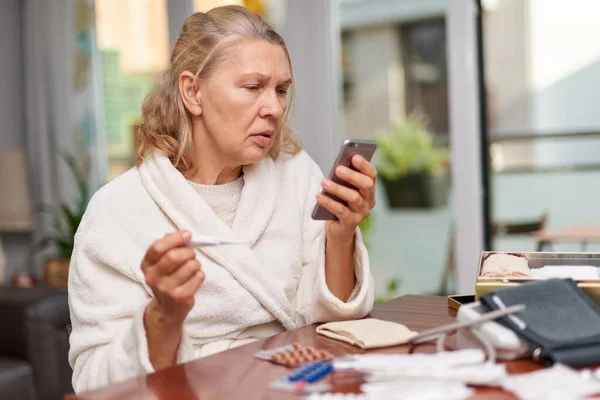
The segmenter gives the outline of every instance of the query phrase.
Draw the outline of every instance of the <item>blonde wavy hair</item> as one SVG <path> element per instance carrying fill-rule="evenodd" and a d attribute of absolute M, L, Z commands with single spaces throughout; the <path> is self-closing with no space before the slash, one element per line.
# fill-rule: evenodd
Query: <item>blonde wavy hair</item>
<path fill-rule="evenodd" d="M 146 97 L 142 106 L 142 121 L 136 132 L 137 166 L 142 163 L 146 154 L 153 151 L 159 151 L 167 155 L 175 167 L 183 173 L 196 171 L 191 115 L 184 104 L 180 94 L 178 81 L 181 73 L 187 71 L 194 73 L 197 79 L 207 78 L 225 60 L 228 54 L 226 50 L 241 40 L 252 38 L 264 40 L 272 44 L 282 46 L 292 74 L 292 84 L 289 91 L 290 100 L 279 127 L 279 131 L 268 155 L 276 159 L 281 153 L 296 154 L 301 150 L 302 144 L 293 133 L 288 118 L 294 95 L 294 78 L 291 61 L 287 47 L 282 37 L 257 14 L 241 6 L 224 6 L 215 8 L 206 13 L 198 12 L 191 15 L 185 21 L 171 56 L 170 67 L 162 73 L 153 89 Z"/>

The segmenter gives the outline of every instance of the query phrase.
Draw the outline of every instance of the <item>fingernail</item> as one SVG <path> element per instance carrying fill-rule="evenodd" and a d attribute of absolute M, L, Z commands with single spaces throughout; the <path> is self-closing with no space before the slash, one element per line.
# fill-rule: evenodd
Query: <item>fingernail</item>
<path fill-rule="evenodd" d="M 186 240 L 191 239 L 191 233 L 188 231 L 184 231 L 183 234 L 183 238 Z"/>
<path fill-rule="evenodd" d="M 337 170 L 338 174 L 343 175 L 345 175 L 346 172 L 344 167 L 339 167 Z"/>
<path fill-rule="evenodd" d="M 330 186 L 330 182 L 326 179 L 323 179 L 321 182 L 322 186 L 327 188 L 328 187 Z"/>
<path fill-rule="evenodd" d="M 356 156 L 354 159 L 355 163 L 359 165 L 362 163 L 362 158 L 360 156 Z"/>

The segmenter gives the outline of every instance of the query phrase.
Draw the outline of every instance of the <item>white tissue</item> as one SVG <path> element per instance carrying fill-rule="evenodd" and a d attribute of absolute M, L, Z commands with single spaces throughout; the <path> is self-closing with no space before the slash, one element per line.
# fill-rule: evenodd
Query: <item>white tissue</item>
<path fill-rule="evenodd" d="M 466 349 L 462 350 L 429 354 L 376 354 L 354 355 L 338 360 L 334 360 L 334 368 L 338 370 L 345 369 L 352 369 L 365 373 L 367 382 L 393 381 L 406 378 L 437 379 L 441 381 L 450 381 L 480 385 L 495 385 L 507 376 L 505 365 L 501 364 L 493 364 L 485 362 L 485 353 L 479 349 Z"/>
<path fill-rule="evenodd" d="M 491 386 L 497 386 L 508 375 L 504 364 L 498 364 L 485 363 L 480 365 L 459 367 L 448 369 L 439 369 L 435 368 L 427 369 L 406 370 L 395 372 L 377 372 L 369 373 L 366 380 L 370 382 L 385 381 L 390 381 L 398 379 L 410 378 L 429 379 L 437 379 L 441 381 L 458 382 L 472 385 Z"/>
<path fill-rule="evenodd" d="M 461 350 L 435 353 L 431 354 L 418 353 L 408 354 L 376 354 L 350 355 L 340 359 L 334 360 L 334 365 L 335 369 L 357 369 L 363 371 L 372 371 L 376 370 L 389 371 L 395 371 L 404 369 L 429 368 L 445 369 L 459 366 L 480 364 L 484 362 L 486 357 L 484 352 L 480 349 L 467 349 Z"/>
<path fill-rule="evenodd" d="M 392 400 L 404 400 L 408 399 L 413 400 L 463 400 L 467 399 L 473 395 L 474 391 L 462 383 L 454 382 L 448 382 L 428 379 L 420 380 L 411 379 L 409 380 L 400 380 L 392 382 L 376 383 L 369 383 L 361 385 L 361 391 L 366 394 L 369 400 L 381 399 Z"/>
<path fill-rule="evenodd" d="M 593 379 L 588 379 L 583 375 L 565 365 L 560 364 L 556 364 L 550 368 L 523 374 L 509 375 L 502 383 L 503 388 L 516 394 L 520 399 L 527 400 L 550 400 L 559 399 L 564 400 L 579 399 L 584 396 L 600 393 L 600 381 Z"/>
<path fill-rule="evenodd" d="M 314 393 L 304 399 L 311 400 L 368 400 L 368 397 L 364 394 L 340 393 Z"/>
<path fill-rule="evenodd" d="M 463 384 L 430 380 L 409 380 L 380 383 L 369 383 L 361 385 L 362 394 L 327 393 L 316 393 L 306 397 L 307 400 L 412 400 L 463 400 L 467 399 L 474 394 L 474 391 Z"/>

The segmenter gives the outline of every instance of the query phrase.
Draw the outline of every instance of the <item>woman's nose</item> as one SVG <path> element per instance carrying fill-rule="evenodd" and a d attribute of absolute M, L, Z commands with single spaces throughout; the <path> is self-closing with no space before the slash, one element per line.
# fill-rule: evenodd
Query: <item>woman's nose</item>
<path fill-rule="evenodd" d="M 279 119 L 283 117 L 284 111 L 283 105 L 281 104 L 281 100 L 277 94 L 278 93 L 273 93 L 273 94 L 265 96 L 264 102 L 261 108 L 260 114 L 262 118 L 270 117 L 268 116 Z"/>

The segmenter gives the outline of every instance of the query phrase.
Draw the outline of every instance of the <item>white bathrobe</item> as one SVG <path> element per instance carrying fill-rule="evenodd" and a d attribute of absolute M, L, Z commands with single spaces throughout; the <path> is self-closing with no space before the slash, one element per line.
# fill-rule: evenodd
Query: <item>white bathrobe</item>
<path fill-rule="evenodd" d="M 196 251 L 207 278 L 196 294 L 195 305 L 185 320 L 183 336 L 179 346 L 177 362 L 185 362 L 256 339 L 317 322 L 361 318 L 371 311 L 374 295 L 367 253 L 358 230 L 356 234 L 355 259 L 356 285 L 349 300 L 343 303 L 329 291 L 325 279 L 325 242 L 324 223 L 310 219 L 322 176 L 320 169 L 305 152 L 293 156 L 284 155 L 275 160 L 269 158 L 243 169 L 244 186 L 231 228 L 218 218 L 209 206 L 162 154 L 149 155 L 141 166 L 133 169 L 106 185 L 93 196 L 77 233 L 69 273 L 69 297 L 72 327 L 69 358 L 73 371 L 73 385 L 77 393 L 154 371 L 149 359 L 143 319 L 144 308 L 154 294 L 146 284 L 140 265 L 147 248 L 159 236 L 178 229 L 186 229 L 193 233 L 249 241 L 249 246 L 206 247 Z"/>

